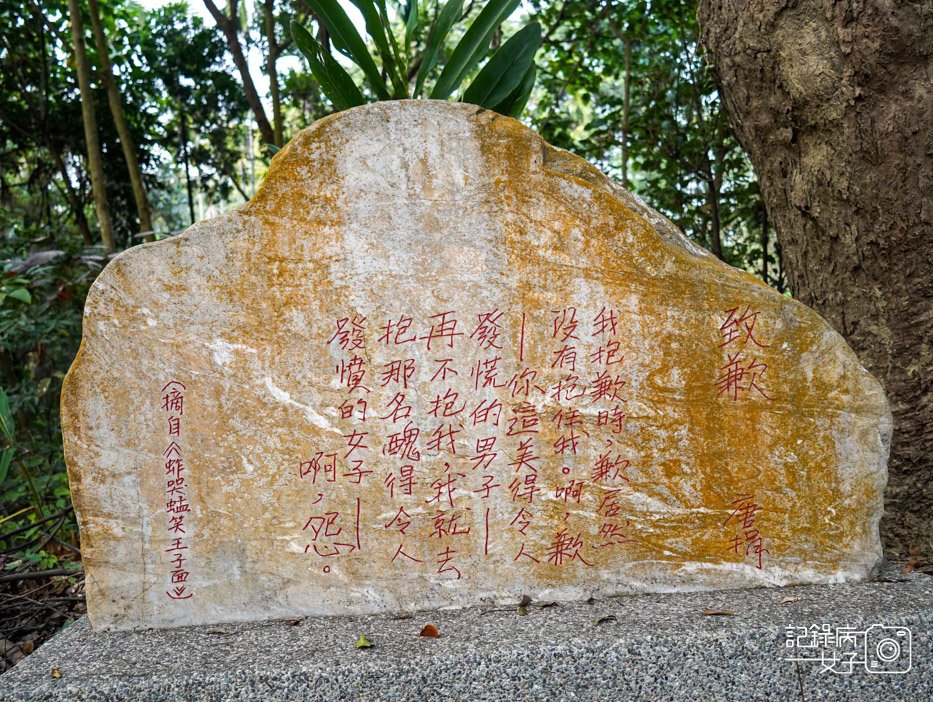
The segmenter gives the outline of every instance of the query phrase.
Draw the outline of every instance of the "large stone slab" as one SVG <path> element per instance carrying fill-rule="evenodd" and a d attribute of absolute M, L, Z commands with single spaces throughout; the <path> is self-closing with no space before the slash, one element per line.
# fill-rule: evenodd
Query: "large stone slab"
<path fill-rule="evenodd" d="M 353 614 L 516 600 L 522 594 L 562 601 L 623 592 L 834 582 L 865 578 L 881 556 L 878 535 L 891 422 L 883 391 L 837 334 L 812 311 L 718 261 L 685 239 L 670 223 L 576 157 L 552 148 L 520 123 L 466 104 L 402 101 L 365 106 L 316 122 L 278 154 L 256 198 L 233 212 L 196 225 L 178 238 L 129 249 L 106 267 L 87 298 L 83 344 L 63 388 L 62 419 L 66 454 L 81 531 L 91 621 L 97 627 L 124 628 L 260 619 L 301 614 Z"/>
<path fill-rule="evenodd" d="M 64 702 L 95 700 L 142 702 L 325 701 L 473 700 L 509 702 L 551 700 L 626 701 L 695 700 L 898 702 L 930 700 L 933 686 L 933 578 L 921 574 L 901 575 L 896 568 L 882 567 L 882 582 L 709 592 L 646 594 L 602 600 L 593 604 L 532 602 L 521 616 L 514 605 L 426 613 L 407 618 L 380 615 L 178 628 L 159 631 L 90 631 L 83 618 L 0 677 L 0 699 L 7 701 Z M 418 637 L 427 622 L 437 625 L 440 638 Z M 357 650 L 354 644 L 363 632 L 375 646 Z M 705 609 L 733 611 L 731 616 L 704 616 Z M 908 641 L 891 646 L 903 629 L 911 633 Z"/>

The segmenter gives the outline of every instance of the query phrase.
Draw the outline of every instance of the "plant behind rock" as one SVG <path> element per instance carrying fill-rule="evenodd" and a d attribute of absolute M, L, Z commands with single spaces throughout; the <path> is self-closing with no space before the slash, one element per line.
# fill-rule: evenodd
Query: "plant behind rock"
<path fill-rule="evenodd" d="M 477 16 L 440 66 L 449 32 L 461 18 L 463 0 L 449 0 L 429 25 L 423 20 L 417 0 L 408 3 L 404 12 L 404 35 L 400 42 L 395 36 L 384 0 L 351 0 L 363 16 L 367 33 L 376 49 L 379 63 L 337 0 L 309 0 L 309 4 L 325 29 L 335 49 L 355 63 L 361 70 L 376 101 L 425 97 L 444 100 L 456 93 L 487 52 L 496 30 L 516 9 L 520 0 L 491 0 Z M 525 26 L 499 47 L 458 98 L 515 118 L 522 113 L 535 82 L 534 56 L 541 43 L 541 26 L 534 21 Z M 350 75 L 320 42 L 296 21 L 291 26 L 296 45 L 309 61 L 312 74 L 337 110 L 347 109 L 369 101 Z M 424 47 L 416 51 L 416 36 L 429 26 Z M 425 85 L 436 67 L 441 69 L 429 92 Z"/>

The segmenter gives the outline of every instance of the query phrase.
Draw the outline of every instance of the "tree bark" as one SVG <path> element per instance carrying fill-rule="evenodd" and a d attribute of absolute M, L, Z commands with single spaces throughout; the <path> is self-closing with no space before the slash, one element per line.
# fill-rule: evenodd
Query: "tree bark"
<path fill-rule="evenodd" d="M 712 163 L 706 162 L 710 172 L 706 179 L 707 191 L 707 199 L 710 209 L 710 250 L 719 260 L 725 260 L 723 252 L 721 230 L 720 199 L 720 191 L 718 182 L 712 171 Z"/>
<path fill-rule="evenodd" d="M 86 246 L 92 246 L 94 242 L 87 219 L 84 212 L 84 203 L 71 182 L 66 165 L 60 152 L 49 146 L 49 151 L 61 176 L 64 186 L 65 194 L 71 208 L 75 223 L 82 236 L 83 241 Z"/>
<path fill-rule="evenodd" d="M 624 76 L 622 125 L 621 142 L 621 179 L 623 187 L 629 188 L 628 168 L 629 152 L 628 148 L 630 115 L 631 79 L 631 56 L 632 40 L 627 35 L 624 39 Z"/>
<path fill-rule="evenodd" d="M 702 41 L 712 55 L 728 111 L 757 172 L 794 296 L 817 310 L 848 340 L 866 366 L 884 383 L 895 420 L 882 534 L 888 552 L 898 556 L 913 546 L 933 555 L 933 230 L 933 162 L 933 102 L 929 94 L 933 68 L 933 1 L 921 0 L 699 0 Z"/>
<path fill-rule="evenodd" d="M 194 205 L 193 186 L 190 173 L 188 143 L 188 132 L 186 116 L 184 109 L 180 110 L 180 126 L 179 130 L 180 138 L 180 148 L 183 162 L 185 178 L 190 224 L 194 224 L 196 219 Z"/>
<path fill-rule="evenodd" d="M 277 61 L 281 46 L 277 42 L 275 30 L 274 0 L 264 0 L 264 23 L 268 46 L 267 63 L 267 73 L 270 83 L 270 94 L 272 102 L 273 116 L 273 127 L 274 145 L 279 147 L 283 146 L 283 131 L 281 102 L 277 70 Z"/>
<path fill-rule="evenodd" d="M 769 228 L 767 209 L 762 202 L 761 209 L 761 230 L 760 234 L 761 256 L 761 265 L 760 274 L 763 282 L 769 284 L 768 267 Z"/>
<path fill-rule="evenodd" d="M 109 53 L 109 46 L 103 29 L 97 0 L 88 0 L 88 7 L 96 46 L 100 63 L 100 76 L 106 90 L 110 109 L 121 144 L 135 199 L 141 232 L 152 232 L 153 228 L 148 200 L 137 157 L 136 147 L 126 120 L 121 96 L 113 74 L 112 64 Z M 151 234 L 146 237 L 146 241 L 152 241 Z"/>
<path fill-rule="evenodd" d="M 225 39 L 241 78 L 248 105 L 253 113 L 263 140 L 267 143 L 275 144 L 275 133 L 267 117 L 257 90 L 251 76 L 246 58 L 239 40 L 238 27 L 238 20 L 235 3 L 230 3 L 230 18 L 221 12 L 212 0 L 204 0 L 205 5 L 217 24 Z"/>
<path fill-rule="evenodd" d="M 116 246 L 111 217 L 105 187 L 105 182 L 95 112 L 93 96 L 90 83 L 90 69 L 85 46 L 83 26 L 78 0 L 68 0 L 72 38 L 82 106 L 83 123 L 88 153 L 88 165 L 91 178 L 93 195 L 104 249 L 109 253 L 115 252 Z"/>

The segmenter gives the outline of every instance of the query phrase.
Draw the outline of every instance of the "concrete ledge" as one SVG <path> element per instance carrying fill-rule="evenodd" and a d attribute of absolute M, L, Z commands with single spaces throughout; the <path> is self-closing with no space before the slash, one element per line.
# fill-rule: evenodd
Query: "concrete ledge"
<path fill-rule="evenodd" d="M 772 700 L 920 700 L 933 697 L 933 578 L 922 574 L 903 576 L 889 566 L 876 582 L 825 586 L 633 596 L 597 602 L 543 607 L 539 601 L 529 605 L 523 617 L 516 608 L 478 609 L 418 614 L 410 618 L 372 616 L 131 632 L 92 632 L 84 618 L 0 678 L 0 700 L 436 700 Z M 850 675 L 820 670 L 820 664 L 787 662 L 786 627 L 824 625 L 865 629 L 874 624 L 908 627 L 912 632 L 912 670 L 903 674 L 872 674 L 859 665 Z M 421 627 L 431 621 L 441 630 L 439 639 L 418 637 Z M 353 645 L 364 632 L 375 646 L 361 651 Z M 703 615 L 705 608 L 733 610 L 732 616 Z"/>

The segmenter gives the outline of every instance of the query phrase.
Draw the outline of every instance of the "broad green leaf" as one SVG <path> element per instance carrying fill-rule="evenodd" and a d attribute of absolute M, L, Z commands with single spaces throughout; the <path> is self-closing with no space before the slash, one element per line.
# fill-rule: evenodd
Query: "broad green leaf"
<path fill-rule="evenodd" d="M 321 46 L 320 53 L 321 60 L 330 77 L 330 79 L 337 90 L 343 97 L 345 107 L 339 109 L 346 109 L 367 103 L 365 98 L 351 77 L 346 71 L 336 60 L 332 55 Z"/>
<path fill-rule="evenodd" d="M 292 35 L 297 47 L 308 60 L 312 74 L 321 86 L 322 91 L 331 101 L 338 111 L 358 105 L 364 104 L 365 100 L 358 88 L 347 73 L 306 29 L 294 20 L 291 24 Z"/>
<path fill-rule="evenodd" d="M 373 0 L 350 0 L 359 9 L 364 19 L 367 33 L 374 41 L 382 59 L 383 66 L 399 96 L 406 97 L 407 87 L 401 77 L 398 64 L 393 54 L 387 38 L 387 31 L 391 33 L 391 28 L 387 28 L 384 24 L 378 8 Z M 384 9 L 384 4 L 380 6 Z"/>
<path fill-rule="evenodd" d="M 392 24 L 388 14 L 385 0 L 375 0 L 382 23 L 386 30 L 394 59 L 394 65 L 398 66 L 400 72 L 407 71 L 407 65 L 404 60 L 400 51 L 398 43 L 395 36 L 395 32 L 391 30 Z"/>
<path fill-rule="evenodd" d="M 412 37 L 417 27 L 419 19 L 419 9 L 418 0 L 409 0 L 407 11 L 405 37 L 406 47 L 410 46 Z"/>
<path fill-rule="evenodd" d="M 437 62 L 440 50 L 447 35 L 452 27 L 461 16 L 463 0 L 449 0 L 443 7 L 430 31 L 425 51 L 417 73 L 416 86 L 413 94 L 416 98 L 420 95 L 425 80 Z"/>
<path fill-rule="evenodd" d="M 524 27 L 501 46 L 474 79 L 461 97 L 464 102 L 490 107 L 504 101 L 522 81 L 534 59 L 535 54 L 541 42 L 541 27 L 536 21 Z"/>
<path fill-rule="evenodd" d="M 297 47 L 309 62 L 312 74 L 320 85 L 323 93 L 331 100 L 337 110 L 346 109 L 346 103 L 343 96 L 337 92 L 321 60 L 320 55 L 322 48 L 317 40 L 301 25 L 295 21 L 291 21 L 291 29 L 293 38 Z"/>
<path fill-rule="evenodd" d="M 520 0 L 491 0 L 472 23 L 450 56 L 429 97 L 437 99 L 447 99 L 459 86 L 469 72 L 486 52 L 493 34 L 498 26 L 515 10 Z"/>
<path fill-rule="evenodd" d="M 316 15 L 326 27 L 335 47 L 342 53 L 355 62 L 363 71 L 372 87 L 380 99 L 386 100 L 390 97 L 379 70 L 368 50 L 363 40 L 337 0 L 307 0 Z"/>
<path fill-rule="evenodd" d="M 0 485 L 2 485 L 5 480 L 15 451 L 13 447 L 7 447 L 0 456 Z"/>
<path fill-rule="evenodd" d="M 25 288 L 16 288 L 6 293 L 6 297 L 20 301 L 26 304 L 31 304 L 32 300 L 30 292 Z"/>
<path fill-rule="evenodd" d="M 373 647 L 373 643 L 367 638 L 365 634 L 360 634 L 355 646 L 358 649 Z"/>
<path fill-rule="evenodd" d="M 273 144 L 267 143 L 265 145 L 266 148 L 273 156 L 278 153 L 282 148 Z"/>
<path fill-rule="evenodd" d="M 525 107 L 535 83 L 536 71 L 536 66 L 532 64 L 522 79 L 521 83 L 499 104 L 490 106 L 492 110 L 509 117 L 518 118 L 521 114 Z"/>

